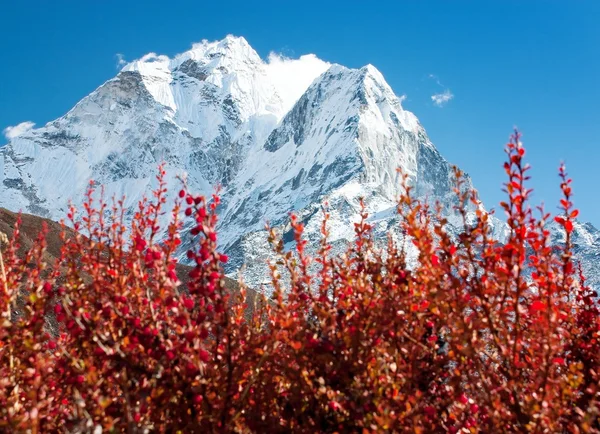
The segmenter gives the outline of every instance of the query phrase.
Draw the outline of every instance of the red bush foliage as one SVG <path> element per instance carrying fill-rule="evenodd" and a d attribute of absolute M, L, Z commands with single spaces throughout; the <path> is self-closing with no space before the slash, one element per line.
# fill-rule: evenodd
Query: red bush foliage
<path fill-rule="evenodd" d="M 8 432 L 90 432 L 99 426 L 106 432 L 393 432 L 600 432 L 600 318 L 594 292 L 586 286 L 572 259 L 571 235 L 577 211 L 572 208 L 570 180 L 561 166 L 561 214 L 554 219 L 566 230 L 565 245 L 551 246 L 547 226 L 550 214 L 530 209 L 524 151 L 517 134 L 507 146 L 507 203 L 502 203 L 510 230 L 509 242 L 500 245 L 492 236 L 487 213 L 478 210 L 475 223 L 466 218 L 469 204 L 478 202 L 475 192 L 464 191 L 458 169 L 456 193 L 465 228 L 457 238 L 449 236 L 442 213 L 413 198 L 409 185 L 398 206 L 404 230 L 420 254 L 417 268 L 408 269 L 404 252 L 390 240 L 384 252 L 376 248 L 366 213 L 355 227 L 356 239 L 343 256 L 331 256 L 325 217 L 319 253 L 312 259 L 306 252 L 302 224 L 292 215 L 297 251 L 288 253 L 271 233 L 280 264 L 272 266 L 273 300 L 256 306 L 248 315 L 244 287 L 234 294 L 224 288 L 222 264 L 228 257 L 217 252 L 216 209 L 219 200 L 181 192 L 165 239 L 158 240 L 166 192 L 161 168 L 159 188 L 152 201 L 141 202 L 130 227 L 125 228 L 123 203 L 94 202 L 91 188 L 82 217 L 73 208 L 67 217 L 80 234 L 66 241 L 56 264 L 43 263 L 44 233 L 25 256 L 18 253 L 18 228 L 3 253 L 0 301 L 0 428 Z M 174 253 L 180 243 L 180 211 L 195 222 L 192 232 L 198 240 L 187 256 L 196 263 L 184 288 L 176 276 Z M 280 265 L 289 273 L 290 283 L 282 283 Z"/>

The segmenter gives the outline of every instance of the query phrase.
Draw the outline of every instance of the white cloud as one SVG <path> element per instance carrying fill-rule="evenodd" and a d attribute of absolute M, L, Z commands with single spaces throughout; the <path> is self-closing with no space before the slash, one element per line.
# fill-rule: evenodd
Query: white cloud
<path fill-rule="evenodd" d="M 273 85 L 274 85 L 283 101 L 284 110 L 289 110 L 293 105 L 302 95 L 314 80 L 332 65 L 318 58 L 313 54 L 304 55 L 297 59 L 293 59 L 286 57 L 278 53 L 270 52 L 267 63 L 267 73 Z"/>
<path fill-rule="evenodd" d="M 127 62 L 124 55 L 121 53 L 117 53 L 116 56 L 117 60 L 117 64 L 116 67 L 119 68 L 120 68 L 127 64 Z"/>
<path fill-rule="evenodd" d="M 156 62 L 154 61 L 160 62 L 164 62 L 169 61 L 169 57 L 165 55 L 159 55 L 153 52 L 150 52 L 139 59 L 139 62 Z"/>
<path fill-rule="evenodd" d="M 429 79 L 434 80 L 438 87 L 443 88 L 443 92 L 434 93 L 431 97 L 433 104 L 440 108 L 441 108 L 451 100 L 455 97 L 450 90 L 450 89 L 443 85 L 439 78 L 434 74 L 429 74 L 428 77 Z"/>
<path fill-rule="evenodd" d="M 447 89 L 443 91 L 445 92 L 435 94 L 431 96 L 431 98 L 433 102 L 436 106 L 441 108 L 452 99 L 454 98 L 454 96 L 449 89 Z"/>
<path fill-rule="evenodd" d="M 18 124 L 18 125 L 6 127 L 3 131 L 4 136 L 9 140 L 11 140 L 16 137 L 23 134 L 32 129 L 36 124 L 30 121 L 26 121 Z"/>

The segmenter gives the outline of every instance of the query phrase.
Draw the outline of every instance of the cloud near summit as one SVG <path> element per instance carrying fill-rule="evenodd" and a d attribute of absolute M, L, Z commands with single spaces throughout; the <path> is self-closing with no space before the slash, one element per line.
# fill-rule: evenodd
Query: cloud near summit
<path fill-rule="evenodd" d="M 122 68 L 125 64 L 126 66 L 127 62 L 124 55 L 121 53 L 117 53 L 115 56 L 117 60 L 116 67 L 118 68 Z"/>
<path fill-rule="evenodd" d="M 296 59 L 289 58 L 275 52 L 271 52 L 268 57 L 267 62 L 267 74 L 282 98 L 286 110 L 290 109 L 294 103 L 298 100 L 314 80 L 331 66 L 330 62 L 323 61 L 313 54 L 303 55 Z"/>
<path fill-rule="evenodd" d="M 18 125 L 6 127 L 3 131 L 4 136 L 9 140 L 11 140 L 16 137 L 23 134 L 28 131 L 32 129 L 36 124 L 30 121 L 26 121 L 18 124 Z"/>

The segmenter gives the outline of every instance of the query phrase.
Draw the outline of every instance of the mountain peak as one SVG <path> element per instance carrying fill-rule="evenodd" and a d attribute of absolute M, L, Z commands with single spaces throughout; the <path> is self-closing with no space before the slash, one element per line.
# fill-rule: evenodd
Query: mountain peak
<path fill-rule="evenodd" d="M 368 64 L 359 69 L 360 78 L 365 94 L 365 98 L 371 104 L 378 106 L 383 113 L 391 113 L 390 110 L 394 112 L 398 122 L 402 128 L 415 134 L 417 134 L 420 128 L 419 122 L 416 116 L 402 107 L 402 102 L 405 97 L 403 96 L 398 97 L 385 79 L 383 75 L 377 68 L 370 64 Z"/>
<path fill-rule="evenodd" d="M 143 56 L 139 59 L 133 61 L 123 67 L 122 71 L 136 71 L 144 75 L 161 75 L 170 70 L 174 70 L 187 61 L 191 60 L 203 65 L 213 62 L 222 63 L 218 60 L 224 58 L 230 61 L 248 61 L 258 64 L 263 63 L 260 57 L 257 53 L 249 44 L 245 38 L 228 35 L 223 40 L 213 41 L 204 40 L 198 43 L 193 44 L 191 49 L 176 55 L 172 59 L 165 55 L 159 55 L 155 53 L 149 53 Z"/>
<path fill-rule="evenodd" d="M 218 41 L 212 41 L 204 40 L 199 43 L 193 44 L 191 49 L 176 56 L 174 60 L 177 65 L 189 59 L 206 62 L 221 57 L 225 57 L 230 59 L 247 60 L 258 63 L 262 62 L 261 58 L 253 48 L 249 44 L 245 38 L 229 35 L 223 39 Z"/>
<path fill-rule="evenodd" d="M 385 81 L 382 74 L 381 73 L 376 67 L 371 64 L 368 64 L 359 69 L 365 74 L 368 74 L 379 80 Z"/>

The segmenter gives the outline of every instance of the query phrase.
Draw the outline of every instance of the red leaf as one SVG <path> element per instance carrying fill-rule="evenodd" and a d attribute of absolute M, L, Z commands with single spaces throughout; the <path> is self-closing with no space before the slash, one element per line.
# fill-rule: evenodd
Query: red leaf
<path fill-rule="evenodd" d="M 329 404 L 328 403 L 330 409 L 336 411 L 341 409 L 341 407 L 339 403 L 335 401 L 330 401 Z"/>
<path fill-rule="evenodd" d="M 432 263 L 434 266 L 438 266 L 440 262 L 438 256 L 435 254 L 433 254 L 431 258 Z"/>
<path fill-rule="evenodd" d="M 530 310 L 535 312 L 536 311 L 541 311 L 546 309 L 546 304 L 538 300 L 536 301 L 534 301 L 530 307 Z"/>
<path fill-rule="evenodd" d="M 564 226 L 567 233 L 569 233 L 573 231 L 573 225 L 572 221 L 568 220 L 566 222 L 565 220 Z"/>

